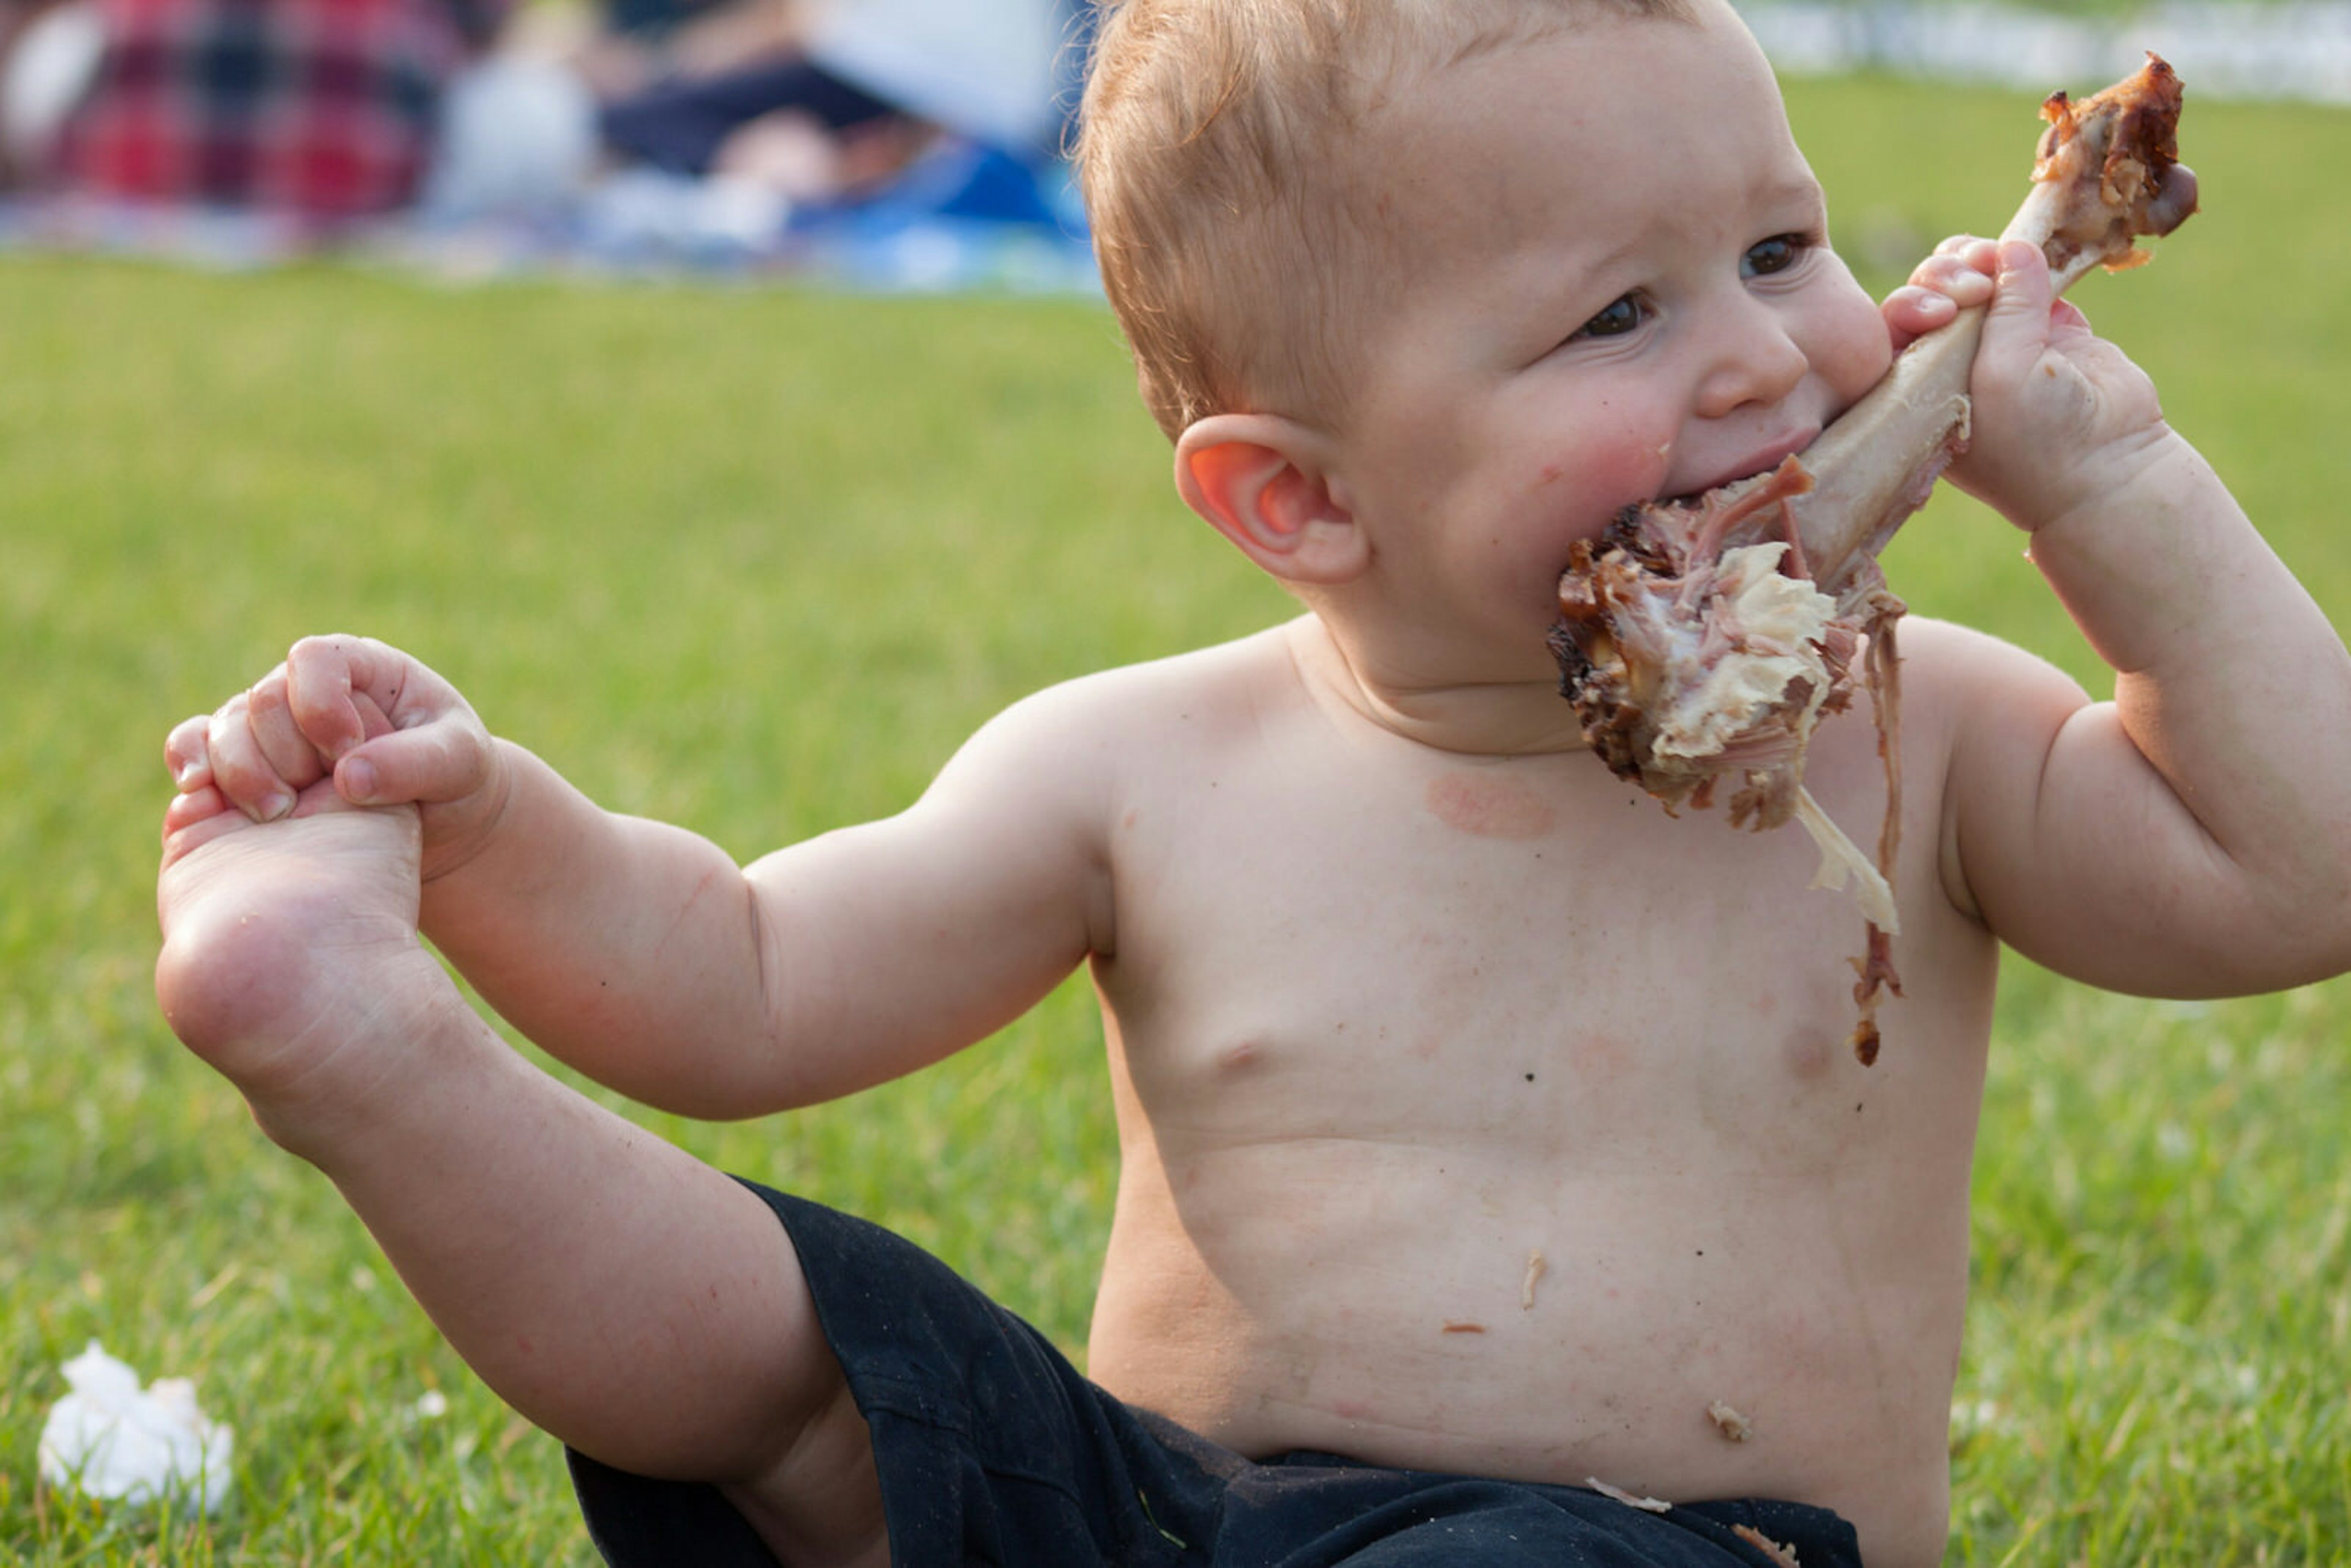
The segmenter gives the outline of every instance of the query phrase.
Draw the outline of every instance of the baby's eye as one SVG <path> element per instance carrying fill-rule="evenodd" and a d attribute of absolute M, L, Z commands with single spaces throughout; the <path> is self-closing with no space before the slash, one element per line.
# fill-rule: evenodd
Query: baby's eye
<path fill-rule="evenodd" d="M 1580 328 L 1574 337 L 1580 339 L 1622 336 L 1637 329 L 1647 316 L 1642 302 L 1634 295 L 1628 294 L 1615 299 Z"/>
<path fill-rule="evenodd" d="M 1742 258 L 1742 277 L 1767 276 L 1783 271 L 1795 265 L 1811 246 L 1813 242 L 1808 235 L 1792 233 L 1774 236 L 1750 246 Z"/>

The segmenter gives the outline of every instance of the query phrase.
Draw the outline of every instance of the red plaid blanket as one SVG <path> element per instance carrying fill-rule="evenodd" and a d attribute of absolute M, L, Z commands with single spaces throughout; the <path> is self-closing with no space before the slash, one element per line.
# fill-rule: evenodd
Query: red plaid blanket
<path fill-rule="evenodd" d="M 409 203 L 429 160 L 442 86 L 488 35 L 507 0 L 100 0 L 110 38 L 89 96 L 67 123 L 57 147 L 56 174 L 67 188 L 117 200 L 227 204 L 330 220 L 385 212 Z"/>

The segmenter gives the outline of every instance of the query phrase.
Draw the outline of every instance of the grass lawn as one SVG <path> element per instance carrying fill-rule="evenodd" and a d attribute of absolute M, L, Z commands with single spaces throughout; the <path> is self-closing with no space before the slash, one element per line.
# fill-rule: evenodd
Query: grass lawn
<path fill-rule="evenodd" d="M 455 293 L 338 267 L 218 277 L 108 263 L 0 261 L 0 1557 L 34 1563 L 589 1563 L 554 1447 L 509 1416 L 441 1345 L 325 1181 L 265 1144 L 231 1091 L 178 1050 L 152 1009 L 151 888 L 163 730 L 253 677 L 302 632 L 363 629 L 410 646 L 605 803 L 690 823 L 741 854 L 904 805 L 977 722 L 1043 682 L 1255 629 L 1287 605 L 1179 508 L 1106 314 L 1073 302 L 860 300 L 769 291 L 530 286 Z M 2011 965 L 1977 1176 L 1976 1299 L 1953 1420 L 1957 1563 L 2315 1563 L 2351 1557 L 2350 988 L 2196 1007 L 2113 998 Z M 2351 303 L 2335 270 L 2351 240 L 2333 176 L 2351 162 L 2351 117 L 2323 110 L 2195 105 L 2187 134 L 2210 206 L 2147 272 L 2085 284 L 2077 298 L 2165 386 L 2168 404 L 2331 609 L 2351 612 L 2351 549 L 2340 538 Z M 705 1158 L 879 1218 L 939 1251 L 1074 1350 L 1081 1344 L 1116 1162 L 1092 1001 L 1073 986 L 985 1048 L 857 1101 L 746 1127 L 641 1119 Z M 2017 96 L 1855 80 L 1793 85 L 1792 108 L 1873 289 L 1947 231 L 1996 226 L 2019 194 L 2032 106 Z M 186 1374 L 239 1442 L 235 1502 L 211 1524 L 76 1505 L 34 1488 L 35 1440 L 64 1360 L 94 1336 L 148 1375 Z M 1985 624 L 2105 685 L 2003 523 L 1946 498 L 1897 541 L 1888 570 L 1916 608 Z"/>

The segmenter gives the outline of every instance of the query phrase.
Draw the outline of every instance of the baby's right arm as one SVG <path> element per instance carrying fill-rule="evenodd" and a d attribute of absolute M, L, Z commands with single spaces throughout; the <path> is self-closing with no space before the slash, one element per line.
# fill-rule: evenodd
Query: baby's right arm
<path fill-rule="evenodd" d="M 182 823 L 228 805 L 266 821 L 321 777 L 356 804 L 418 804 L 424 825 L 422 928 L 497 1010 L 557 1058 L 643 1103 L 705 1118 L 747 1116 L 832 1097 L 911 1071 L 981 1038 L 1025 1010 L 1104 939 L 1107 883 L 1098 839 L 1100 776 L 1081 765 L 1056 704 L 1031 699 L 984 728 L 907 812 L 794 845 L 743 869 L 711 841 L 679 828 L 602 810 L 524 748 L 492 737 L 460 695 L 424 665 L 377 642 L 336 636 L 306 640 L 253 691 L 175 730 L 167 749 L 183 793 L 173 815 Z"/>
<path fill-rule="evenodd" d="M 2003 643 L 1938 632 L 1934 673 L 1910 691 L 1943 690 L 1959 716 L 1952 733 L 1942 821 L 1945 886 L 1953 900 L 2027 956 L 2076 979 L 2142 995 L 2209 996 L 2279 989 L 2345 972 L 2351 961 L 2351 657 L 2326 614 L 2265 541 L 2210 465 L 2165 421 L 2154 382 L 2053 292 L 2046 258 L 2032 245 L 1959 238 L 1922 268 L 1997 271 L 1997 283 L 1971 372 L 1971 441 L 1951 477 L 2031 535 L 2030 556 L 2115 677 L 2113 701 L 2095 703 L 2079 685 Z"/>

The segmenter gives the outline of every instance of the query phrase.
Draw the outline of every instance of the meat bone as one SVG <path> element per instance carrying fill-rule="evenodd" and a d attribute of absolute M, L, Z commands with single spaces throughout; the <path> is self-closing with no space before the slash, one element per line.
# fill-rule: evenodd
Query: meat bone
<path fill-rule="evenodd" d="M 2057 92 L 2042 108 L 2049 125 L 2039 146 L 2032 190 L 2001 237 L 2030 242 L 2043 250 L 2059 294 L 2096 266 L 2122 271 L 2151 258 L 2132 243 L 2138 235 L 2167 235 L 2197 210 L 2197 188 L 2192 172 L 2176 162 L 2176 127 L 2182 98 L 2179 79 L 2168 64 L 2151 53 L 2142 70 L 2077 105 Z M 1909 345 L 1877 385 L 1833 424 L 1799 458 L 1813 485 L 1787 502 L 1813 577 L 1824 591 L 1835 594 L 1856 556 L 1875 556 L 1921 504 L 1949 457 L 1964 446 L 1969 421 L 1968 381 L 1986 313 L 1979 307 Z"/>

